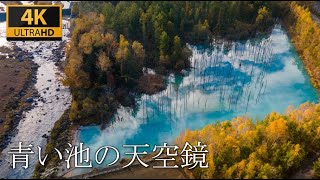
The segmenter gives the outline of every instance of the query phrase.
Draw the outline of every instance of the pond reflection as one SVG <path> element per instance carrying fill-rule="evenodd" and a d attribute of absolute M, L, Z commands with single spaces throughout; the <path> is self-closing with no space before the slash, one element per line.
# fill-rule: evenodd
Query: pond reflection
<path fill-rule="evenodd" d="M 299 58 L 286 34 L 280 26 L 276 26 L 269 37 L 262 37 L 244 42 L 215 42 L 208 46 L 190 46 L 193 52 L 191 59 L 192 68 L 183 75 L 170 75 L 167 79 L 167 89 L 155 95 L 144 95 L 136 98 L 138 106 L 133 108 L 120 107 L 110 126 L 102 130 L 99 126 L 81 127 L 78 133 L 78 141 L 82 142 L 93 150 L 104 145 L 111 145 L 120 149 L 121 156 L 125 150 L 121 148 L 123 144 L 142 144 L 149 143 L 151 152 L 154 144 L 161 144 L 165 142 L 174 143 L 175 137 L 187 129 L 196 129 L 201 128 L 208 124 L 233 118 L 237 116 L 247 115 L 254 119 L 261 118 L 273 111 L 284 112 L 289 105 L 296 106 L 306 101 L 318 102 L 318 94 L 311 84 L 308 76 L 303 68 Z"/>

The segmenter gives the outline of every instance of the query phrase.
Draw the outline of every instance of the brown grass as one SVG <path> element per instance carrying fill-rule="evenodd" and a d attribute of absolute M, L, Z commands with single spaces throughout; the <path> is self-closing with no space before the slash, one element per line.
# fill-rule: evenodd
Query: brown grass
<path fill-rule="evenodd" d="M 18 94 L 24 87 L 26 83 L 31 76 L 31 62 L 25 61 L 20 62 L 15 59 L 6 58 L 5 56 L 1 56 L 0 59 L 0 118 L 4 121 L 0 125 L 0 136 L 2 136 L 10 127 L 11 122 L 12 118 L 8 118 L 8 115 L 11 111 L 10 106 L 14 101 L 18 99 Z"/>

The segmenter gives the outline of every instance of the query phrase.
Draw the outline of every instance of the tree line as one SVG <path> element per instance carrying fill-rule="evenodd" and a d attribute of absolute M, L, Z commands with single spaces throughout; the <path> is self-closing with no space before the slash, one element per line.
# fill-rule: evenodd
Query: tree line
<path fill-rule="evenodd" d="M 316 88 L 320 89 L 320 60 L 319 62 L 320 56 L 320 39 L 317 37 L 320 37 L 320 24 L 313 20 L 309 8 L 303 3 L 291 2 L 287 7 L 285 16 L 283 18 L 284 23 L 287 28 L 292 41 L 304 64 L 308 72 L 311 77 L 312 83 Z"/>

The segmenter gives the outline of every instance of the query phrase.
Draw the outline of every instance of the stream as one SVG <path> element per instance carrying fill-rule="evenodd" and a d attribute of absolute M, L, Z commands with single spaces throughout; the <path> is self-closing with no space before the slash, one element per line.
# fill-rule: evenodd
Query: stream
<path fill-rule="evenodd" d="M 6 22 L 0 22 L 0 35 L 1 33 L 0 41 L 1 45 L 10 46 L 14 43 L 24 51 L 31 52 L 34 57 L 33 60 L 39 67 L 37 71 L 37 77 L 35 87 L 41 97 L 33 97 L 33 107 L 30 111 L 24 112 L 21 120 L 17 128 L 17 132 L 15 133 L 6 149 L 3 150 L 1 154 L 0 171 L 0 177 L 5 178 L 31 178 L 36 164 L 38 163 L 38 146 L 41 147 L 44 153 L 45 146 L 47 142 L 46 136 L 50 135 L 50 131 L 53 127 L 55 123 L 69 106 L 71 102 L 71 96 L 69 88 L 62 85 L 60 79 L 62 75 L 56 64 L 57 60 L 53 51 L 61 46 L 61 41 L 25 41 L 7 42 L 5 38 L 6 34 L 5 33 Z M 20 142 L 25 145 L 33 144 L 32 150 L 36 153 L 29 156 L 29 168 L 26 169 L 22 168 L 20 163 L 14 170 L 10 165 L 11 159 L 11 155 L 7 154 L 12 146 L 17 146 Z M 68 29 L 63 29 L 63 41 L 70 39 L 66 36 L 70 33 Z M 63 25 L 70 22 L 66 20 L 63 20 Z M 65 57 L 59 60 L 64 61 Z"/>

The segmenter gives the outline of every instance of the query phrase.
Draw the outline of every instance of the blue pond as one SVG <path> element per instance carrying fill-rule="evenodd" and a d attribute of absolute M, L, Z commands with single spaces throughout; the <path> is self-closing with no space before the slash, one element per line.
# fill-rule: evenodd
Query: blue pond
<path fill-rule="evenodd" d="M 78 141 L 91 148 L 94 160 L 94 150 L 105 145 L 115 146 L 121 151 L 119 155 L 123 157 L 124 152 L 133 152 L 130 148 L 122 148 L 123 144 L 149 144 L 150 148 L 141 149 L 151 152 L 154 145 L 161 145 L 165 142 L 174 145 L 175 138 L 186 129 L 199 129 L 208 124 L 218 121 L 229 120 L 235 117 L 244 115 L 254 119 L 262 119 L 267 114 L 273 111 L 283 113 L 291 105 L 296 106 L 307 101 L 318 102 L 318 93 L 312 86 L 299 57 L 285 32 L 279 24 L 273 30 L 270 36 L 241 42 L 223 43 L 213 43 L 209 46 L 189 46 L 194 51 L 191 60 L 193 68 L 184 76 L 172 75 L 167 78 L 168 85 L 166 90 L 154 95 L 144 95 L 137 97 L 138 107 L 133 108 L 120 107 L 110 126 L 102 130 L 99 126 L 82 127 L 78 132 Z"/>

